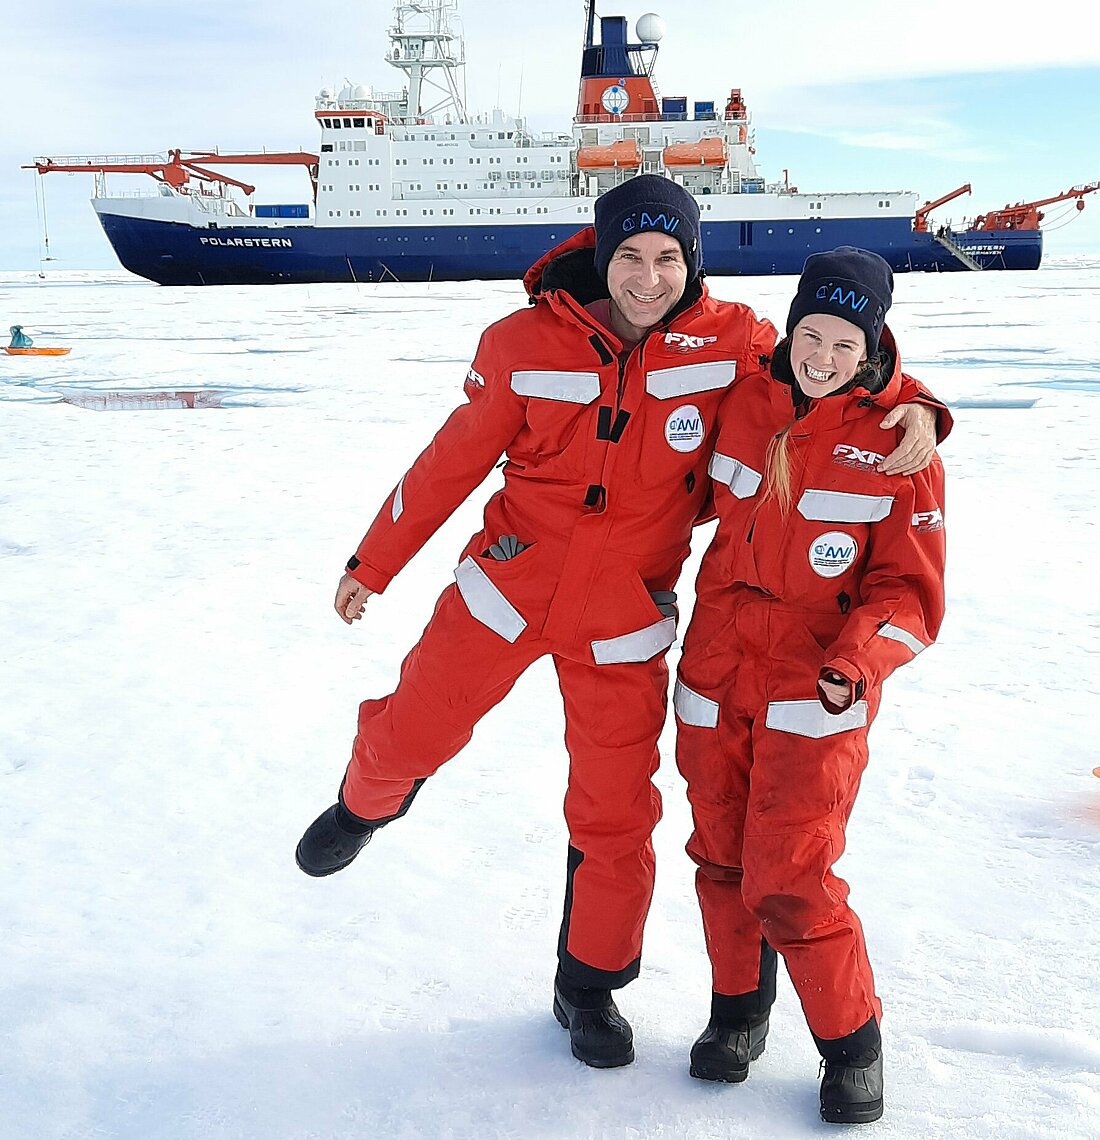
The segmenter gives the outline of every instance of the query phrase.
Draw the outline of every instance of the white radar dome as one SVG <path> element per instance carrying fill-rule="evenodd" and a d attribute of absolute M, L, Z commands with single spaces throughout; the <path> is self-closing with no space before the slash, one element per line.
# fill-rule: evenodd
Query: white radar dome
<path fill-rule="evenodd" d="M 370 93 L 367 87 L 358 83 L 352 90 L 352 99 L 359 101 L 364 100 L 368 98 Z"/>
<path fill-rule="evenodd" d="M 331 89 L 327 87 L 321 89 L 319 97 L 323 99 L 329 99 L 332 97 L 333 93 Z"/>
<path fill-rule="evenodd" d="M 639 18 L 636 25 L 636 33 L 640 43 L 658 43 L 663 39 L 665 32 L 665 25 L 663 20 L 657 13 L 646 13 Z"/>

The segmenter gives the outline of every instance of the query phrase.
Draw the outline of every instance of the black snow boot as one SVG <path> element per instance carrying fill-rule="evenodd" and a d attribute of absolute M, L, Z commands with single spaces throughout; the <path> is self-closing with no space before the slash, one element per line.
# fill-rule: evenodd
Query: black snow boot
<path fill-rule="evenodd" d="M 610 1068 L 624 1066 L 635 1060 L 632 1029 L 617 1009 L 609 989 L 572 986 L 559 972 L 555 978 L 553 1010 L 558 1022 L 569 1031 L 572 1055 L 587 1065 L 597 1068 Z"/>
<path fill-rule="evenodd" d="M 741 1083 L 747 1078 L 750 1062 L 759 1058 L 764 1051 L 769 1025 L 768 1016 L 764 1015 L 762 1020 L 752 1022 L 745 1020 L 731 1024 L 713 1014 L 705 1030 L 692 1046 L 690 1057 L 690 1075 L 698 1079 L 731 1083 Z"/>
<path fill-rule="evenodd" d="M 824 1061 L 824 1073 L 820 1093 L 820 1110 L 822 1120 L 828 1123 L 843 1124 L 869 1123 L 880 1119 L 883 1113 L 883 1072 L 880 1034 L 873 1018 L 858 1030 L 844 1038 L 831 1040 L 815 1039 Z"/>
<path fill-rule="evenodd" d="M 296 849 L 296 863 L 303 872 L 314 877 L 323 877 L 337 872 L 348 866 L 370 839 L 375 828 L 349 811 L 342 803 L 338 802 L 316 819 L 305 832 Z"/>

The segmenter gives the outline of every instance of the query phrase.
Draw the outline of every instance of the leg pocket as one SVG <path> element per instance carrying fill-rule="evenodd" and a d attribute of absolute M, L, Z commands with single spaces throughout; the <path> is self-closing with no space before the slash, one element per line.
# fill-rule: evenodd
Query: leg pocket
<path fill-rule="evenodd" d="M 769 702 L 765 724 L 768 729 L 814 739 L 820 739 L 864 728 L 868 725 L 868 704 L 866 700 L 858 701 L 842 713 L 834 715 L 827 712 L 819 700 L 806 700 Z"/>

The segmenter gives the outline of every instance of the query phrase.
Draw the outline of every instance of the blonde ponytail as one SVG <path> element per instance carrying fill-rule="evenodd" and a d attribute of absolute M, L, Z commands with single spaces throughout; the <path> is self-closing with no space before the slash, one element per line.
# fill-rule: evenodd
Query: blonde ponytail
<path fill-rule="evenodd" d="M 760 507 L 770 497 L 775 497 L 784 516 L 790 511 L 792 499 L 790 460 L 788 445 L 789 435 L 797 422 L 797 418 L 793 420 L 770 440 L 767 447 L 765 461 L 765 491 L 760 501 Z"/>

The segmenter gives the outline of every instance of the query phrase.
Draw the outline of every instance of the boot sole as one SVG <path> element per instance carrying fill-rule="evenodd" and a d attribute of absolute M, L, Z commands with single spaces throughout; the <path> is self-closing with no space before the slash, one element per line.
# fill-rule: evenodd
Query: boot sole
<path fill-rule="evenodd" d="M 636 1058 L 632 1044 L 626 1052 L 618 1056 L 610 1058 L 588 1058 L 579 1053 L 575 1044 L 571 1042 L 571 1052 L 575 1058 L 590 1067 L 601 1069 L 620 1067 L 633 1063 Z M 568 1017 L 556 996 L 553 1003 L 553 1012 L 561 1027 L 568 1032 L 570 1027 Z"/>
<path fill-rule="evenodd" d="M 742 1083 L 747 1079 L 749 1072 L 749 1064 L 742 1069 L 735 1069 L 711 1067 L 704 1064 L 697 1064 L 693 1062 L 690 1067 L 689 1072 L 693 1078 L 715 1082 L 735 1084 Z M 762 1041 L 750 1054 L 749 1063 L 758 1059 L 764 1051 L 766 1042 Z"/>
<path fill-rule="evenodd" d="M 883 1101 L 879 1100 L 862 1106 L 821 1106 L 821 1118 L 824 1122 L 834 1124 L 854 1124 L 869 1123 L 879 1120 L 883 1114 Z"/>
<path fill-rule="evenodd" d="M 303 863 L 301 856 L 301 842 L 296 849 L 295 854 L 295 860 L 299 869 L 310 877 L 320 878 L 329 876 L 343 870 L 351 864 L 359 853 L 358 851 L 349 859 L 327 869 L 319 870 L 308 867 Z"/>

